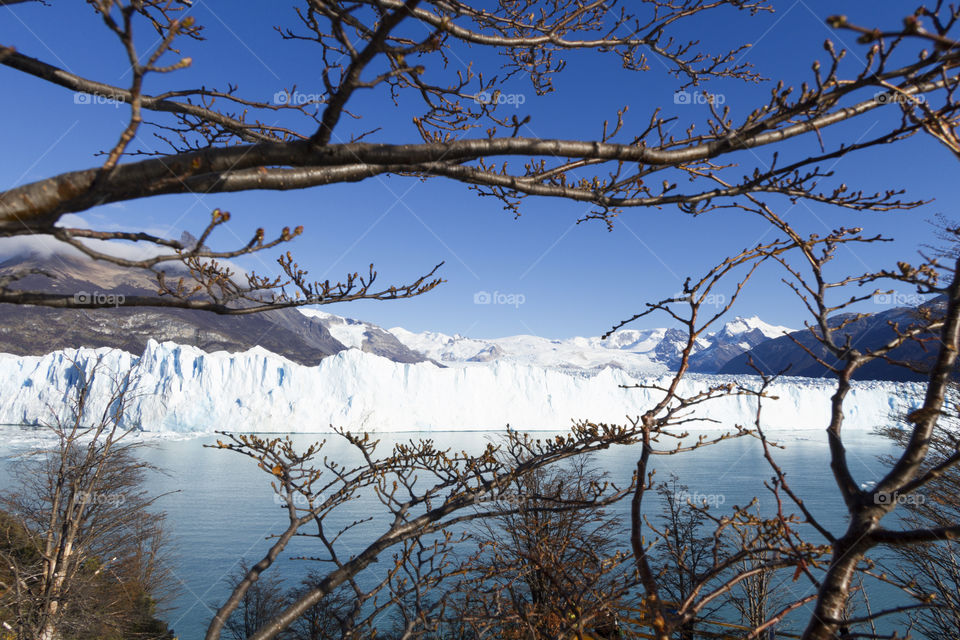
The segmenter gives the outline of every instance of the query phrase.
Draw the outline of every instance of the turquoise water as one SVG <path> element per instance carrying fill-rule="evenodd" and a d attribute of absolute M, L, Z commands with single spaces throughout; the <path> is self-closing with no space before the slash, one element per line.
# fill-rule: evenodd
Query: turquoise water
<path fill-rule="evenodd" d="M 227 595 L 227 578 L 243 558 L 254 564 L 269 546 L 268 536 L 282 531 L 287 519 L 270 486 L 270 478 L 250 459 L 231 452 L 202 447 L 215 441 L 216 437 L 204 436 L 191 439 L 160 441 L 142 455 L 168 473 L 153 477 L 151 491 L 172 492 L 160 501 L 175 540 L 172 568 L 180 584 L 180 593 L 165 617 L 183 640 L 201 638 L 214 609 Z M 756 439 L 733 440 L 682 455 L 656 457 L 657 480 L 667 480 L 673 472 L 693 495 L 712 496 L 720 511 L 758 496 L 761 510 L 768 513 L 776 506 L 771 495 L 762 486 L 772 475 Z M 785 442 L 787 449 L 776 454 L 793 489 L 803 496 L 813 514 L 837 532 L 843 531 L 845 512 L 830 475 L 825 439 L 817 433 Z M 876 481 L 883 470 L 876 457 L 893 451 L 889 440 L 864 434 L 852 434 L 847 439 L 852 470 L 858 482 Z M 614 482 L 629 483 L 638 451 L 633 447 L 617 447 L 594 455 L 594 465 L 607 471 Z M 479 452 L 498 432 L 433 432 L 421 435 L 434 439 L 438 447 Z M 294 542 L 272 569 L 281 572 L 293 583 L 312 568 L 308 562 L 290 560 L 292 556 L 322 554 L 313 541 L 308 539 Z M 355 455 L 344 441 L 334 434 L 297 434 L 293 441 L 305 447 L 317 439 L 327 438 L 326 455 L 345 463 Z M 338 514 L 342 525 L 354 519 L 383 513 L 381 503 L 371 496 L 358 498 L 350 512 Z M 376 520 L 345 538 L 344 549 L 359 551 L 380 524 Z M 378 434 L 384 454 L 394 442 L 419 437 L 418 433 Z M 870 604 L 877 609 L 896 596 L 881 594 Z M 782 585 L 784 589 L 803 589 L 802 582 Z M 617 505 L 624 512 L 630 508 L 628 500 Z M 647 506 L 657 507 L 652 495 Z"/>

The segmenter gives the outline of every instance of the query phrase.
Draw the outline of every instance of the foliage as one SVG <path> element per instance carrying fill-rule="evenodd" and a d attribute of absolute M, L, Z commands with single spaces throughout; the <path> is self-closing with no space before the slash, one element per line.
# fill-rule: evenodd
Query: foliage
<path fill-rule="evenodd" d="M 85 372 L 78 367 L 76 394 L 64 413 L 55 416 L 55 421 L 41 428 L 52 444 L 47 448 L 26 453 L 13 463 L 14 484 L 0 496 L 2 531 L 0 557 L 3 561 L 3 590 L 0 594 L 0 611 L 17 639 L 98 638 L 171 638 L 171 632 L 157 618 L 157 605 L 169 595 L 173 583 L 165 561 L 167 540 L 163 514 L 150 509 L 156 499 L 143 489 L 147 474 L 152 468 L 135 454 L 138 444 L 131 441 L 131 430 L 120 427 L 128 401 L 133 397 L 135 384 L 129 376 L 110 382 L 114 391 L 102 408 L 92 406 L 91 392 L 98 377 L 110 377 L 97 363 Z"/>

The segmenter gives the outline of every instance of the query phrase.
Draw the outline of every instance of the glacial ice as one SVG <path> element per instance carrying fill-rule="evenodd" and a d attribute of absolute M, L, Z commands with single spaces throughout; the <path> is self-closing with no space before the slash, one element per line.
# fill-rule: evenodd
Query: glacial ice
<path fill-rule="evenodd" d="M 637 377 L 617 368 L 581 371 L 498 361 L 441 368 L 432 363 L 402 364 L 355 349 L 343 351 L 313 367 L 299 365 L 259 347 L 242 353 L 206 352 L 194 347 L 151 341 L 139 357 L 116 349 L 75 349 L 38 356 L 0 355 L 0 422 L 7 424 L 38 424 L 64 412 L 64 401 L 70 398 L 79 378 L 77 367 L 89 370 L 98 359 L 100 364 L 91 395 L 93 412 L 102 410 L 110 396 L 111 380 L 132 367 L 137 387 L 129 399 L 128 421 L 146 431 L 207 432 L 214 430 L 276 432 L 321 432 L 337 426 L 356 431 L 496 430 L 509 425 L 517 429 L 564 429 L 575 419 L 623 423 L 626 417 L 639 415 L 661 395 L 650 389 L 622 389 L 620 385 L 664 383 L 664 376 Z M 764 401 L 765 428 L 777 433 L 822 430 L 826 425 L 833 386 L 828 380 L 784 378 L 768 391 L 779 399 Z M 846 404 L 846 428 L 868 431 L 919 405 L 921 387 L 915 384 L 864 382 L 855 384 Z M 727 427 L 751 421 L 756 400 L 747 396 L 720 399 L 698 408 L 696 414 L 719 422 L 687 424 L 686 429 Z M 690 375 L 679 390 L 685 394 L 734 380 L 731 376 Z M 736 378 L 745 383 L 757 383 L 748 376 Z"/>

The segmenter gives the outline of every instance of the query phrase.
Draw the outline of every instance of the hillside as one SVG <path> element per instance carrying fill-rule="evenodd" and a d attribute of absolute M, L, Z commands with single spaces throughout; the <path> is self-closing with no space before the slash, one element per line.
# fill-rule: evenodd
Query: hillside
<path fill-rule="evenodd" d="M 805 329 L 783 337 L 766 341 L 731 359 L 719 369 L 719 373 L 728 374 L 755 373 L 755 369 L 748 365 L 748 357 L 764 373 L 772 374 L 787 369 L 789 375 L 819 378 L 833 375 L 806 352 L 804 347 L 833 366 L 839 362 Z M 894 337 L 894 324 L 904 329 L 918 322 L 918 310 L 913 307 L 897 307 L 857 320 L 838 332 L 838 342 L 842 342 L 845 336 L 849 336 L 851 346 L 862 351 L 878 347 Z M 867 380 L 915 381 L 926 379 L 923 371 L 928 369 L 935 355 L 935 349 L 929 349 L 923 342 L 911 341 L 894 351 L 892 355 L 896 360 L 909 364 L 921 371 L 916 371 L 880 360 L 874 361 L 859 369 L 854 375 L 854 379 Z M 939 300 L 934 300 L 922 305 L 935 313 L 943 311 L 943 303 Z M 833 319 L 832 326 L 838 326 L 846 316 L 838 316 Z M 927 334 L 926 339 L 936 339 L 935 335 Z"/>
<path fill-rule="evenodd" d="M 325 358 L 347 348 L 329 332 L 323 322 L 291 309 L 241 316 L 223 316 L 196 310 L 148 308 L 84 309 L 60 309 L 0 304 L 0 352 L 18 355 L 43 355 L 56 350 L 83 347 L 112 347 L 136 354 L 143 353 L 149 340 L 170 341 L 199 348 L 207 352 L 221 351 L 238 352 L 259 346 L 299 364 L 315 365 Z M 130 295 L 156 292 L 152 274 L 93 261 L 79 255 L 57 254 L 50 256 L 28 254 L 8 259 L 0 264 L 0 274 L 29 269 L 42 269 L 53 277 L 31 275 L 19 281 L 23 286 L 78 295 Z M 394 340 L 381 342 L 372 352 L 402 362 L 417 362 L 425 359 Z"/>

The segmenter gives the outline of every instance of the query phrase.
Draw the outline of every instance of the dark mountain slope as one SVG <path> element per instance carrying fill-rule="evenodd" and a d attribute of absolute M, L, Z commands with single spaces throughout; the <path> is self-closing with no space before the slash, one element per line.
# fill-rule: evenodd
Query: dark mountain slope
<path fill-rule="evenodd" d="M 733 374 L 754 373 L 754 369 L 747 365 L 748 358 L 752 358 L 754 364 L 766 373 L 776 373 L 789 366 L 789 375 L 812 377 L 827 377 L 833 375 L 794 342 L 793 338 L 832 365 L 837 363 L 836 358 L 827 355 L 826 351 L 808 331 L 804 330 L 764 342 L 727 362 L 718 372 Z M 913 307 L 899 307 L 863 318 L 847 326 L 841 333 L 851 336 L 853 347 L 862 351 L 882 345 L 895 336 L 891 323 L 897 323 L 902 330 L 918 322 L 918 310 Z M 855 373 L 854 379 L 867 380 L 917 381 L 925 379 L 925 375 L 900 366 L 877 360 L 866 365 Z M 925 371 L 931 365 L 935 354 L 934 344 L 926 346 L 915 341 L 911 341 L 893 352 L 894 359 L 912 363 Z M 936 313 L 942 313 L 944 308 L 943 300 L 934 300 L 923 305 Z M 838 316 L 834 320 L 833 327 L 837 325 L 845 316 Z"/>
<path fill-rule="evenodd" d="M 334 338 L 320 320 L 306 317 L 295 308 L 241 316 L 222 316 L 206 312 L 182 309 L 134 308 L 67 310 L 0 304 L 0 351 L 20 355 L 42 355 L 58 349 L 80 347 L 115 347 L 137 354 L 142 352 L 149 338 L 195 346 L 207 351 L 243 351 L 258 345 L 300 364 L 315 365 L 323 358 L 345 349 L 344 345 Z M 22 286 L 79 295 L 131 295 L 157 292 L 151 273 L 131 270 L 78 257 L 59 255 L 44 257 L 33 255 L 13 258 L 0 263 L 0 273 L 33 268 L 42 269 L 55 277 L 31 275 L 21 280 Z M 397 343 L 384 345 L 379 354 L 403 362 L 423 361 L 423 357 Z"/>

